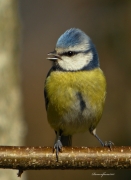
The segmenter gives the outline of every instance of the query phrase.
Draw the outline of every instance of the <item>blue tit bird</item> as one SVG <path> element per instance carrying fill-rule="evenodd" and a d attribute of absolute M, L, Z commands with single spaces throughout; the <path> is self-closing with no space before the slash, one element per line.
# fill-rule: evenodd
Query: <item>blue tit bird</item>
<path fill-rule="evenodd" d="M 71 146 L 72 140 L 72 134 L 76 133 L 88 131 L 98 139 L 102 146 L 110 146 L 113 144 L 110 140 L 108 143 L 104 142 L 100 139 L 96 133 L 96 127 L 101 118 L 106 95 L 106 80 L 104 75 L 100 67 L 98 55 L 95 47 L 91 40 L 84 32 L 79 29 L 75 28 L 71 28 L 61 35 L 56 44 L 55 51 L 48 53 L 48 57 L 47 59 L 52 61 L 53 65 L 48 74 L 45 83 L 44 93 L 45 97 L 45 101 L 47 113 L 47 118 L 49 123 L 56 133 L 56 140 L 54 146 L 54 150 L 56 150 L 56 156 L 58 161 L 58 154 L 62 147 L 63 146 Z"/>

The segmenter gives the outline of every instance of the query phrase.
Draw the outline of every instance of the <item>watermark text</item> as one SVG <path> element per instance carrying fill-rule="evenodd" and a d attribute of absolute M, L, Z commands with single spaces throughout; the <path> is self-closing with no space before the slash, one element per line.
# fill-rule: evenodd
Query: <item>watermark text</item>
<path fill-rule="evenodd" d="M 92 175 L 95 176 L 100 176 L 101 178 L 105 176 L 114 176 L 116 174 L 114 173 L 105 173 L 107 172 L 99 173 L 93 172 Z"/>

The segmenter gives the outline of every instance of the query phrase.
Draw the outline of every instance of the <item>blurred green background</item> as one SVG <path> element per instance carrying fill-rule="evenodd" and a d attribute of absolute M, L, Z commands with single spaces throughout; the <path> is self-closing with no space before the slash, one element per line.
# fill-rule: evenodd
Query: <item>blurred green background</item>
<path fill-rule="evenodd" d="M 21 67 L 22 79 L 23 101 L 25 117 L 28 127 L 28 131 L 26 139 L 26 145 L 40 146 L 52 146 L 56 135 L 49 125 L 47 121 L 43 95 L 44 83 L 47 74 L 52 64 L 46 60 L 47 53 L 54 50 L 55 45 L 58 38 L 64 31 L 72 27 L 79 28 L 89 35 L 96 46 L 99 55 L 101 67 L 105 74 L 107 81 L 107 97 L 103 115 L 101 120 L 97 128 L 97 132 L 103 141 L 110 140 L 114 142 L 116 146 L 131 146 L 131 49 L 130 51 L 131 43 L 131 0 L 86 0 L 64 1 L 56 0 L 52 1 L 38 0 L 20 0 L 19 6 L 22 23 L 22 46 L 20 63 Z M 103 171 L 89 170 L 81 171 L 65 171 L 67 170 L 60 171 L 56 170 L 52 171 L 44 171 L 28 171 L 28 180 L 44 179 L 48 180 L 53 179 L 83 180 L 101 178 L 92 175 L 93 172 L 98 172 L 115 173 L 115 175 L 103 177 L 105 179 L 131 179 L 131 171 L 129 170 Z M 99 142 L 87 132 L 88 133 L 74 135 L 73 140 L 73 146 L 100 146 Z"/>

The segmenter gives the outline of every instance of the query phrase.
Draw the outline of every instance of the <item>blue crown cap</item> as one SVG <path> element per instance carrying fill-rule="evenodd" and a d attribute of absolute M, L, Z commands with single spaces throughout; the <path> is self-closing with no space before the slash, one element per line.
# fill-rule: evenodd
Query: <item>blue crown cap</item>
<path fill-rule="evenodd" d="M 81 44 L 88 44 L 92 41 L 91 40 L 84 32 L 79 29 L 75 28 L 72 28 L 68 30 L 63 34 L 61 35 L 56 44 L 56 48 L 66 48 Z"/>

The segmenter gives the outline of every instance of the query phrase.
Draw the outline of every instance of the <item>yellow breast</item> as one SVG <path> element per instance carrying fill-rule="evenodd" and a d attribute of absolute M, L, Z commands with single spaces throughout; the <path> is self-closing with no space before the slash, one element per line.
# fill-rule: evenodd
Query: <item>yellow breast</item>
<path fill-rule="evenodd" d="M 104 76 L 103 73 L 100 68 L 96 68 L 96 69 L 88 71 L 68 72 L 55 71 L 51 73 L 48 77 L 46 81 L 45 87 L 47 94 L 48 99 L 49 101 L 47 109 L 48 120 L 52 127 L 56 130 L 60 128 L 66 131 L 66 127 L 70 125 L 71 129 L 68 128 L 67 132 L 68 131 L 72 131 L 72 133 L 78 132 L 85 128 L 86 130 L 90 123 L 92 126 L 96 126 L 102 114 L 104 101 L 105 101 L 106 87 L 106 81 Z M 68 132 L 64 134 L 71 134 L 71 132 Z M 83 110 L 82 107 L 82 102 L 83 104 Z"/>

